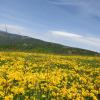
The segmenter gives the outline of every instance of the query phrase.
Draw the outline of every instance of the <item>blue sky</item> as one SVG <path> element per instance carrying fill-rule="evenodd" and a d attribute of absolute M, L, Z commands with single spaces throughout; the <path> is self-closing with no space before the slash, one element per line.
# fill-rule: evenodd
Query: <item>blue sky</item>
<path fill-rule="evenodd" d="M 8 32 L 12 32 L 12 33 L 30 36 L 32 37 L 41 39 L 47 41 L 54 42 L 70 46 L 87 49 L 96 51 L 100 52 L 100 0 L 0 0 L 0 28 L 1 30 L 5 30 L 4 26 L 6 23 L 8 30 Z"/>

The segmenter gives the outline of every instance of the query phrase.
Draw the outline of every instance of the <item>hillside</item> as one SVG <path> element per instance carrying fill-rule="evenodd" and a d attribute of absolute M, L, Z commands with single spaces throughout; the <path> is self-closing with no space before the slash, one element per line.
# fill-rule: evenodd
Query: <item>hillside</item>
<path fill-rule="evenodd" d="M 51 53 L 62 54 L 66 54 L 81 55 L 98 55 L 98 53 L 96 52 L 91 51 L 82 49 L 76 48 L 65 46 L 59 44 L 48 42 L 43 41 L 38 39 L 35 39 L 30 37 L 18 35 L 4 32 L 2 31 L 0 31 L 0 50 L 3 51 L 1 50 L 6 51 L 10 51 L 8 50 L 13 51 L 25 51 L 34 52 L 32 51 L 36 52 Z"/>

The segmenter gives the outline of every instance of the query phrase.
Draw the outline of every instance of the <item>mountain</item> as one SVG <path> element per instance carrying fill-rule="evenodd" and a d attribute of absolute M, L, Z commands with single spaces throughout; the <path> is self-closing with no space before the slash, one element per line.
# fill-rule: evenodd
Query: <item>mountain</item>
<path fill-rule="evenodd" d="M 32 37 L 18 35 L 4 32 L 2 31 L 0 31 L 0 51 L 18 51 L 33 52 L 38 52 L 47 53 L 60 54 L 64 54 L 79 55 L 99 55 L 99 53 L 88 50 L 78 48 L 74 48 L 72 47 L 66 46 L 59 44 L 48 42 L 43 41 L 38 39 L 30 38 Z"/>

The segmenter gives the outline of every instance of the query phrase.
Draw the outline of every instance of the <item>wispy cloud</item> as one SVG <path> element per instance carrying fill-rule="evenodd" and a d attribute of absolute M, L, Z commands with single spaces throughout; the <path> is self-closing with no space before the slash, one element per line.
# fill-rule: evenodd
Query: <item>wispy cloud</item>
<path fill-rule="evenodd" d="M 22 26 L 14 25 L 10 24 L 6 24 L 6 25 L 8 32 L 12 33 L 17 34 L 23 35 L 30 36 L 31 34 L 30 30 L 29 30 L 26 28 Z M 0 24 L 0 30 L 6 31 L 5 30 L 5 24 Z"/>
<path fill-rule="evenodd" d="M 49 2 L 60 5 L 64 5 L 69 4 L 74 5 L 75 3 L 75 5 L 79 4 L 83 4 L 85 2 L 94 1 L 92 0 L 48 0 Z"/>
<path fill-rule="evenodd" d="M 81 38 L 83 36 L 80 35 L 71 33 L 59 31 L 53 31 L 50 33 L 57 35 L 69 37 L 73 38 L 73 37 L 77 38 Z"/>
<path fill-rule="evenodd" d="M 100 0 L 47 0 L 50 2 L 56 5 L 67 5 L 65 6 L 70 5 L 79 7 L 80 11 L 80 13 L 83 13 L 87 15 L 95 15 L 100 17 Z"/>
<path fill-rule="evenodd" d="M 89 37 L 81 35 L 72 33 L 65 32 L 59 31 L 51 31 L 51 34 L 58 36 L 62 38 L 66 38 L 66 42 L 68 38 L 69 39 L 75 42 L 79 42 L 80 44 L 89 45 L 93 47 L 95 47 L 100 48 L 100 44 L 98 43 L 100 43 L 100 39 L 96 37 L 91 37 L 87 36 Z"/>
<path fill-rule="evenodd" d="M 18 33 L 23 30 L 25 29 L 21 26 L 14 25 L 6 24 L 6 25 L 8 32 Z M 5 24 L 0 24 L 0 29 L 5 31 Z"/>

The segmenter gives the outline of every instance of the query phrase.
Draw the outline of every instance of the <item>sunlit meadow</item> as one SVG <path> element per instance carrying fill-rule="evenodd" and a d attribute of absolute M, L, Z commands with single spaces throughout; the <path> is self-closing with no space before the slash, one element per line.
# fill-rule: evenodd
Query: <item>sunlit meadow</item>
<path fill-rule="evenodd" d="M 0 55 L 0 100 L 99 100 L 100 92 L 100 57 L 79 56 L 65 56 L 49 54 L 30 53 L 18 52 L 1 52 Z"/>

